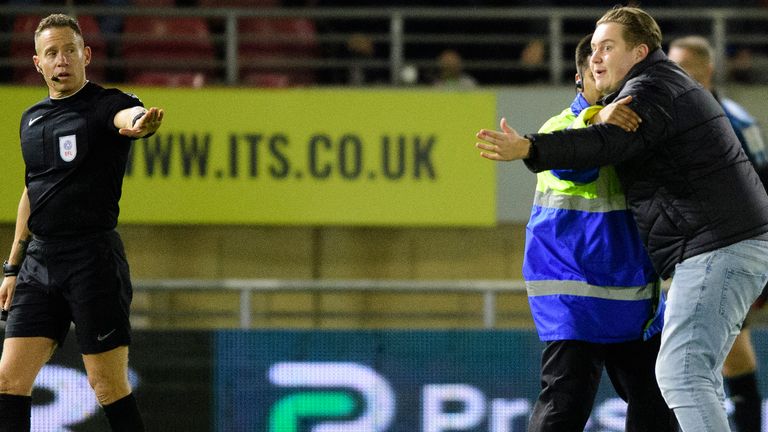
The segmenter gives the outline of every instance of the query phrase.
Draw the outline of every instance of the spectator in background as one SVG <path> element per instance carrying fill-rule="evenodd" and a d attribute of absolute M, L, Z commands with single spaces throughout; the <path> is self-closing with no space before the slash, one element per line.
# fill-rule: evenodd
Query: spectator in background
<path fill-rule="evenodd" d="M 368 76 L 371 76 L 371 71 L 367 69 L 367 62 L 375 59 L 375 49 L 373 41 L 370 37 L 361 33 L 353 33 L 349 38 L 346 43 L 347 54 L 353 63 L 349 68 L 348 85 L 361 86 L 369 82 Z"/>
<path fill-rule="evenodd" d="M 343 61 L 348 65 L 345 69 L 338 69 L 322 74 L 322 80 L 332 84 L 356 86 L 377 85 L 389 84 L 389 73 L 388 66 L 381 66 L 376 64 L 383 61 L 386 65 L 386 59 L 377 58 L 376 44 L 370 35 L 360 32 L 352 32 L 343 45 L 325 54 Z M 333 32 L 338 31 L 326 27 L 325 32 Z"/>
<path fill-rule="evenodd" d="M 688 74 L 713 94 L 724 110 L 745 152 L 755 168 L 764 186 L 768 186 L 768 154 L 762 134 L 756 122 L 745 109 L 730 99 L 723 98 L 715 91 L 713 83 L 714 69 L 712 47 L 703 36 L 690 36 L 673 40 L 670 44 L 669 58 L 680 65 Z M 730 397 L 735 409 L 734 419 L 739 432 L 756 432 L 762 429 L 762 400 L 758 387 L 756 371 L 757 367 L 756 357 L 751 340 L 748 324 L 752 311 L 763 306 L 767 289 L 765 289 L 748 314 L 724 364 L 723 373 Z"/>
<path fill-rule="evenodd" d="M 437 57 L 438 75 L 434 83 L 434 86 L 454 90 L 465 90 L 477 87 L 477 83 L 475 79 L 464 71 L 462 56 L 456 50 L 450 49 L 446 49 Z"/>
<path fill-rule="evenodd" d="M 727 74 L 729 79 L 736 82 L 747 84 L 763 84 L 768 83 L 768 56 L 748 47 L 743 47 L 736 50 L 735 54 L 729 58 L 727 66 Z"/>
<path fill-rule="evenodd" d="M 546 52 L 546 46 L 544 40 L 536 38 L 528 42 L 522 51 L 520 57 L 520 67 L 515 73 L 514 81 L 518 83 L 527 83 L 546 82 L 549 76 L 545 73 L 547 69 Z"/>

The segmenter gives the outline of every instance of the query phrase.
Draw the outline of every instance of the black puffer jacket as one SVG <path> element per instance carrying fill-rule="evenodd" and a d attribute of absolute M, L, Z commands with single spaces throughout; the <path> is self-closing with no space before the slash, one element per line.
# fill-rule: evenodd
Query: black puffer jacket
<path fill-rule="evenodd" d="M 551 169 L 582 169 L 611 164 L 615 165 L 642 238 L 656 269 L 665 279 L 674 272 L 674 266 L 684 259 L 747 239 L 768 231 L 768 197 L 721 107 L 710 93 L 692 79 L 659 49 L 631 69 L 618 91 L 606 97 L 605 104 L 632 95 L 630 107 L 641 116 L 643 122 L 636 133 L 628 133 L 613 125 L 596 125 L 588 128 L 530 135 L 535 144 L 535 151 L 525 164 L 535 172 Z"/>

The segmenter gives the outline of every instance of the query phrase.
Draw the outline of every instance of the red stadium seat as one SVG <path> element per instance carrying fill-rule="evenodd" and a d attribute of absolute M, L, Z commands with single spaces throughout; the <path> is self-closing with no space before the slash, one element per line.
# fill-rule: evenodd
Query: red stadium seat
<path fill-rule="evenodd" d="M 244 75 L 241 80 L 243 84 L 250 86 L 262 87 L 283 88 L 291 86 L 291 76 L 287 74 L 281 73 L 255 72 L 251 72 Z"/>
<path fill-rule="evenodd" d="M 279 63 L 301 59 L 313 59 L 319 57 L 319 49 L 316 36 L 316 29 L 313 21 L 303 18 L 256 18 L 241 18 L 239 22 L 239 57 L 241 68 L 241 79 L 246 83 L 253 85 L 259 81 L 258 77 L 262 75 L 268 76 L 276 74 L 288 76 L 288 86 L 307 85 L 314 83 L 314 73 L 308 68 L 303 68 Z"/>
<path fill-rule="evenodd" d="M 125 17 L 122 50 L 121 54 L 126 63 L 125 71 L 127 80 L 132 82 L 140 75 L 147 72 L 160 73 L 199 73 L 205 75 L 205 81 L 208 81 L 216 67 L 216 58 L 208 27 L 204 19 L 196 17 L 178 17 L 172 18 L 140 16 Z"/>
<path fill-rule="evenodd" d="M 9 52 L 9 56 L 14 64 L 13 71 L 13 82 L 18 84 L 33 85 L 38 85 L 42 83 L 42 78 L 33 65 L 32 57 L 35 53 L 34 42 L 34 33 L 42 16 L 26 15 L 17 17 L 14 22 Z M 92 52 L 91 64 L 86 69 L 88 78 L 97 81 L 103 81 L 105 77 L 105 63 L 107 59 L 107 45 L 95 18 L 91 16 L 79 16 L 78 21 L 82 31 L 85 44 L 91 48 Z"/>
<path fill-rule="evenodd" d="M 206 84 L 206 79 L 204 73 L 186 72 L 140 72 L 132 79 L 132 83 L 139 85 L 163 87 L 187 87 L 200 88 Z"/>

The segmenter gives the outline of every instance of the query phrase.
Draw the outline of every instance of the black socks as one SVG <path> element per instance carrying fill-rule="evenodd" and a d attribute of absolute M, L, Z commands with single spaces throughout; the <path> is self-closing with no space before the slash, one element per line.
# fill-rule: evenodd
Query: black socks
<path fill-rule="evenodd" d="M 756 374 L 754 372 L 734 377 L 725 379 L 725 383 L 728 389 L 730 398 L 735 408 L 733 419 L 736 426 L 739 432 L 757 432 L 761 431 L 761 405 L 762 401 L 758 390 Z"/>
<path fill-rule="evenodd" d="M 123 398 L 103 407 L 105 413 L 113 432 L 145 432 L 144 425 L 140 415 L 136 401 L 132 393 Z"/>
<path fill-rule="evenodd" d="M 6 394 L 0 394 L 0 432 L 30 432 L 31 405 L 31 397 Z M 103 407 L 103 408 L 113 432 L 145 432 L 144 426 L 133 393 L 121 399 Z"/>
<path fill-rule="evenodd" d="M 27 396 L 23 396 L 6 394 L 0 394 L 0 432 L 30 432 L 31 403 L 31 397 Z"/>

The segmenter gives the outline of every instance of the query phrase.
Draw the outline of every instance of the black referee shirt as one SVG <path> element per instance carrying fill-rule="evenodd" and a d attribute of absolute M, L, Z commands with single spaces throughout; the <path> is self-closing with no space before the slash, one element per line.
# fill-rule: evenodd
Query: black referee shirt
<path fill-rule="evenodd" d="M 106 89 L 90 82 L 74 95 L 61 99 L 46 98 L 23 113 L 20 126 L 21 147 L 26 167 L 25 178 L 31 209 L 28 225 L 31 233 L 42 236 L 71 236 L 115 229 L 117 222 L 122 185 L 131 139 L 120 135 L 113 123 L 115 114 L 124 109 L 143 105 L 139 99 L 116 89 Z"/>

